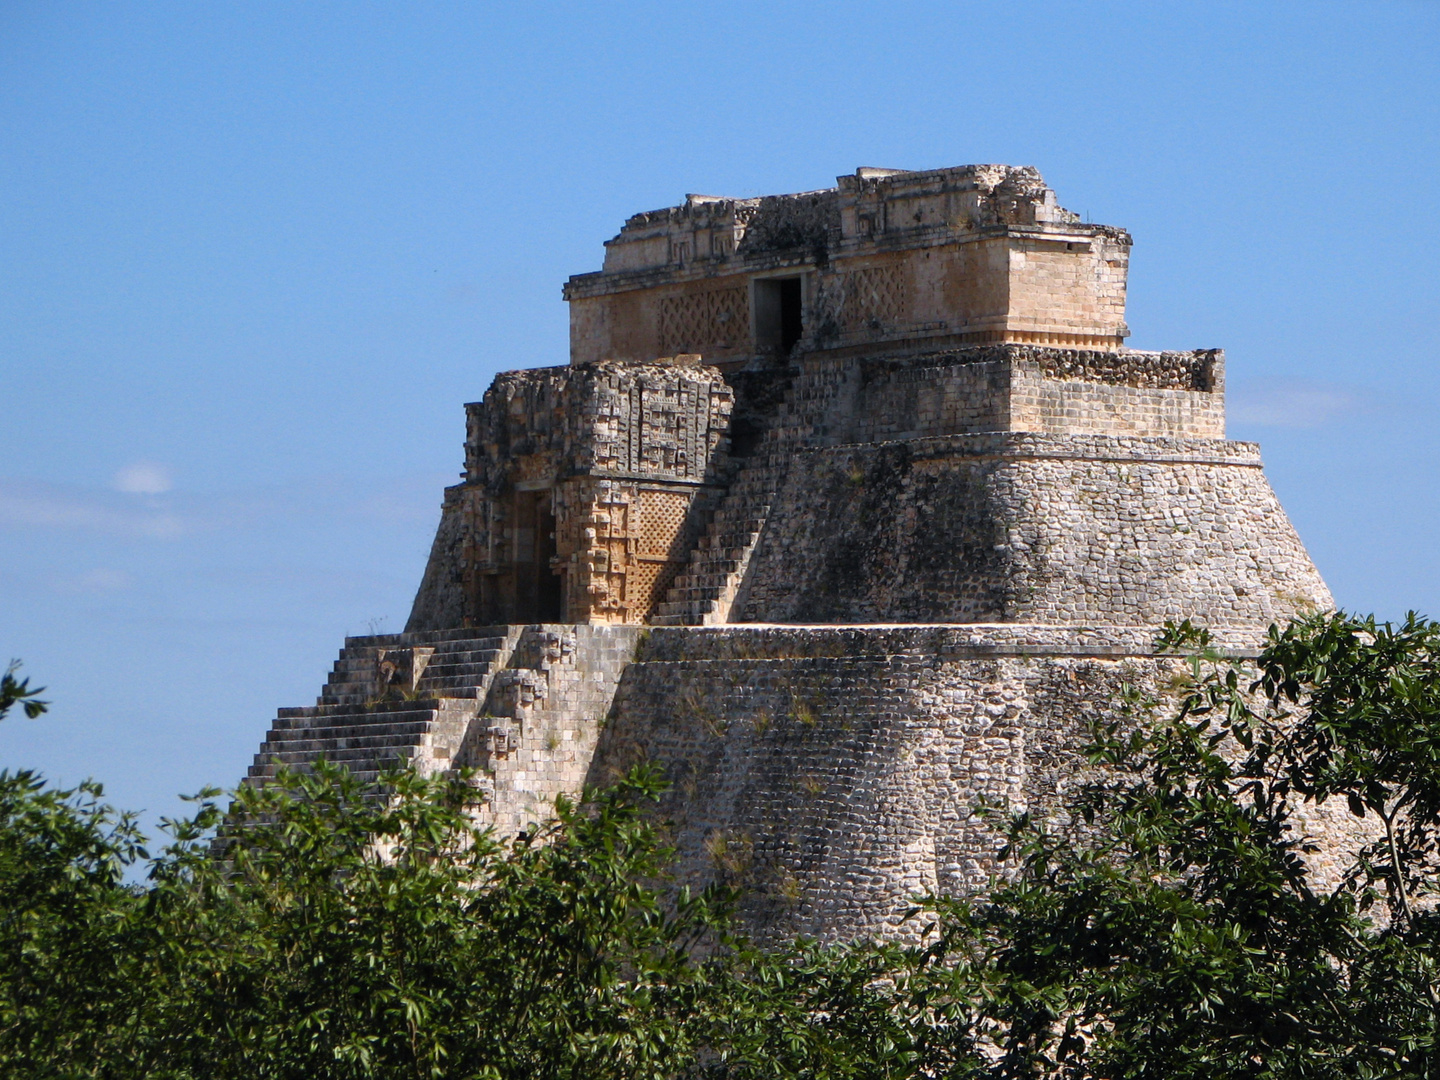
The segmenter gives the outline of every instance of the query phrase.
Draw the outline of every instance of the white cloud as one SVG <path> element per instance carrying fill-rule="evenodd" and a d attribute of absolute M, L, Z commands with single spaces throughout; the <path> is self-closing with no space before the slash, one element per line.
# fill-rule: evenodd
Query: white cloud
<path fill-rule="evenodd" d="M 189 523 L 178 514 L 164 507 L 134 505 L 133 501 L 90 489 L 0 478 L 0 525 L 84 529 L 115 535 L 173 539 L 189 530 Z"/>
<path fill-rule="evenodd" d="M 170 491 L 173 485 L 170 471 L 158 463 L 141 461 L 130 464 L 118 471 L 112 484 L 116 490 L 128 494 L 158 495 Z"/>
<path fill-rule="evenodd" d="M 1271 427 L 1296 428 L 1318 428 L 1345 417 L 1368 411 L 1369 404 L 1361 393 L 1347 388 L 1317 384 L 1294 383 L 1263 385 L 1237 386 L 1229 388 L 1227 410 L 1229 420 L 1235 423 Z"/>

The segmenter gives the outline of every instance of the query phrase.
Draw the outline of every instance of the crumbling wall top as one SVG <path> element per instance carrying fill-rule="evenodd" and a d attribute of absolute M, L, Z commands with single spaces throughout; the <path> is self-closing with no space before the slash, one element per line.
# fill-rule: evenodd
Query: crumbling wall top
<path fill-rule="evenodd" d="M 571 277 L 563 292 L 571 307 L 571 363 L 616 359 L 642 361 L 694 352 L 727 371 L 814 351 L 1002 343 L 1006 342 L 1106 349 L 1118 347 L 1129 333 L 1123 317 L 1130 238 L 1124 229 L 1087 223 L 1064 208 L 1033 166 L 971 165 L 923 171 L 862 167 L 823 190 L 742 199 L 691 194 L 679 205 L 633 215 L 607 244 L 603 270 Z"/>
<path fill-rule="evenodd" d="M 919 240 L 935 233 L 950 234 L 990 229 L 1070 227 L 1128 237 L 1122 229 L 1082 224 L 1079 216 L 1062 207 L 1035 167 L 986 164 L 917 171 L 860 167 L 854 174 L 839 176 L 835 187 L 794 194 L 739 198 L 691 194 L 679 205 L 635 214 L 626 221 L 619 234 L 607 242 L 604 275 L 792 250 L 824 251 L 838 244 L 873 242 L 881 235 Z"/>

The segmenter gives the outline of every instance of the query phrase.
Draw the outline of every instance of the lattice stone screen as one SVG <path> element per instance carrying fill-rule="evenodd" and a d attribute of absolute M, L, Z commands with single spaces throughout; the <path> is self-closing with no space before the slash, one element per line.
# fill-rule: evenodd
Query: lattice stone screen
<path fill-rule="evenodd" d="M 667 559 L 682 558 L 685 553 L 675 554 L 672 550 L 683 529 L 690 502 L 689 493 L 642 490 L 639 494 L 640 503 L 639 524 L 636 547 L 637 554 L 643 557 Z"/>
<path fill-rule="evenodd" d="M 872 323 L 892 326 L 905 320 L 908 312 L 908 292 L 902 268 L 894 264 L 855 270 L 844 274 L 839 321 L 843 330 L 849 332 L 870 328 Z"/>
<path fill-rule="evenodd" d="M 667 297 L 660 301 L 660 337 L 662 350 L 667 353 L 704 352 L 706 348 L 732 348 L 741 345 L 749 336 L 749 309 L 747 288 L 740 286 Z"/>

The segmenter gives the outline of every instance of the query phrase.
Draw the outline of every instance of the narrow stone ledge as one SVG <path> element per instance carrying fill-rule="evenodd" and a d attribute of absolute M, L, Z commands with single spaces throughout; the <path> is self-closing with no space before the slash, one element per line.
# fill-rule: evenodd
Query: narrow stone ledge
<path fill-rule="evenodd" d="M 1258 444 L 1244 441 L 1156 436 L 1056 435 L 1026 432 L 997 432 L 926 437 L 837 445 L 798 452 L 816 454 L 835 454 L 903 444 L 915 458 L 957 457 L 1026 460 L 1135 461 L 1181 464 L 1223 465 L 1264 468 Z"/>
<path fill-rule="evenodd" d="M 824 657 L 875 658 L 902 655 L 925 655 L 944 658 L 1055 656 L 1109 658 L 1161 655 L 1156 646 L 1158 627 L 1081 627 L 1026 623 L 990 624 L 886 624 L 842 625 L 744 624 L 704 627 L 655 627 L 643 642 L 637 661 L 643 663 L 787 659 Z M 1256 632 L 1231 630 L 1216 633 L 1216 646 L 1239 658 L 1255 656 L 1260 639 Z"/>

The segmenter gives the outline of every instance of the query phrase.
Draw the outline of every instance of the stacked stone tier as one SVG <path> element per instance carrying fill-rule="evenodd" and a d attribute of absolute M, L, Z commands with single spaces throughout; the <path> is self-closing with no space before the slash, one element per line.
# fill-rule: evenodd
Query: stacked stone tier
<path fill-rule="evenodd" d="M 437 697 L 472 698 L 483 696 L 483 688 L 495 665 L 507 652 L 505 627 L 349 638 L 334 666 L 318 702 L 322 705 L 362 703 L 374 696 L 375 670 L 379 655 L 384 649 L 434 647 L 416 688 Z"/>
<path fill-rule="evenodd" d="M 315 706 L 281 709 L 247 776 L 251 784 L 273 777 L 281 765 L 303 771 L 312 768 L 319 757 L 346 767 L 362 781 L 374 781 L 385 769 L 415 762 L 424 772 L 447 768 L 459 753 L 473 717 L 484 700 L 496 672 L 507 664 L 520 628 L 488 627 L 348 638 Z M 412 676 L 408 684 L 390 681 L 395 667 Z M 386 658 L 392 659 L 391 669 L 381 667 Z"/>
<path fill-rule="evenodd" d="M 319 757 L 350 770 L 360 781 L 373 782 L 385 768 L 401 767 L 433 743 L 439 731 L 440 701 L 420 701 L 377 704 L 373 706 L 340 705 L 281 709 L 249 772 L 249 782 L 272 778 L 282 765 L 302 772 L 312 768 Z"/>
<path fill-rule="evenodd" d="M 763 454 L 749 461 L 714 514 L 705 532 L 691 553 L 685 569 L 676 579 L 650 621 L 657 626 L 701 625 L 723 624 L 728 621 L 744 580 L 745 572 L 768 516 L 775 493 L 785 474 L 783 460 L 772 454 Z"/>
<path fill-rule="evenodd" d="M 1004 839 L 999 821 L 978 811 L 983 803 L 1065 828 L 1067 795 L 1096 776 L 1085 755 L 1096 724 L 1133 721 L 1116 704 L 1127 685 L 1154 701 L 1161 714 L 1174 709 L 1188 661 L 1158 651 L 1154 626 L 1002 624 L 739 625 L 653 629 L 623 679 L 590 771 L 590 783 L 609 782 L 642 760 L 660 769 L 670 784 L 656 810 L 676 850 L 675 878 L 695 890 L 715 882 L 741 887 L 738 918 L 761 941 L 803 934 L 831 940 L 868 936 L 915 938 L 924 922 L 906 918 L 918 893 L 971 894 L 989 887 Z M 1326 806 L 1310 812 L 1298 827 L 1326 844 L 1306 858 L 1313 873 L 1331 882 L 1355 823 L 1343 806 Z M 1253 656 L 1264 631 L 1231 627 L 1216 634 L 1216 645 L 1240 658 Z"/>

